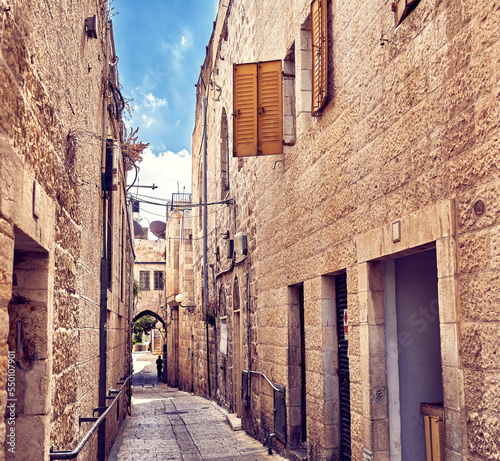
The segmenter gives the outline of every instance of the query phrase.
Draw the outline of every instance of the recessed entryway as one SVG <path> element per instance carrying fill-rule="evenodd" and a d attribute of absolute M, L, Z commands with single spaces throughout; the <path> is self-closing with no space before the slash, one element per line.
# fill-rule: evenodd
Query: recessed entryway
<path fill-rule="evenodd" d="M 391 460 L 413 461 L 426 459 L 426 450 L 424 420 L 419 407 L 422 402 L 443 403 L 443 391 L 438 300 L 438 286 L 436 249 L 424 251 L 384 262 L 385 296 L 385 315 L 387 362 L 387 377 L 389 404 L 389 432 Z"/>

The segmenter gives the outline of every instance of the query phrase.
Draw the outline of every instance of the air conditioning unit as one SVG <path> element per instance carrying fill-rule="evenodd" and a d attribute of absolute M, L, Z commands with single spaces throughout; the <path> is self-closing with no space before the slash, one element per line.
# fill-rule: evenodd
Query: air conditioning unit
<path fill-rule="evenodd" d="M 238 232 L 234 237 L 234 250 L 236 254 L 245 255 L 248 253 L 247 236 L 244 232 Z"/>

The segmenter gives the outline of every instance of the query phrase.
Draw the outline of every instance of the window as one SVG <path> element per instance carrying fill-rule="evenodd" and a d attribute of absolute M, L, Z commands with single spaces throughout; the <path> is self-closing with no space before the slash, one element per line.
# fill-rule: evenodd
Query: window
<path fill-rule="evenodd" d="M 157 290 L 162 290 L 164 286 L 164 275 L 163 271 L 154 271 L 154 289 Z"/>
<path fill-rule="evenodd" d="M 282 73 L 281 60 L 265 62 L 238 64 L 234 64 L 233 73 L 234 116 L 233 121 L 233 157 L 241 157 L 261 155 L 280 154 L 283 150 L 282 87 Z"/>
<path fill-rule="evenodd" d="M 140 271 L 140 284 L 143 291 L 149 291 L 150 289 L 150 276 L 149 271 Z"/>
<path fill-rule="evenodd" d="M 224 200 L 229 189 L 229 162 L 228 135 L 228 126 L 227 115 L 224 107 L 222 110 L 221 124 L 220 141 L 220 158 L 221 180 L 221 200 Z"/>
<path fill-rule="evenodd" d="M 314 0 L 311 4 L 312 60 L 312 106 L 311 113 L 314 117 L 320 111 L 326 102 L 327 92 L 328 56 L 327 23 L 327 0 Z"/>
<path fill-rule="evenodd" d="M 392 8 L 395 14 L 395 22 L 396 28 L 404 19 L 415 7 L 420 0 L 394 0 L 392 3 Z"/>

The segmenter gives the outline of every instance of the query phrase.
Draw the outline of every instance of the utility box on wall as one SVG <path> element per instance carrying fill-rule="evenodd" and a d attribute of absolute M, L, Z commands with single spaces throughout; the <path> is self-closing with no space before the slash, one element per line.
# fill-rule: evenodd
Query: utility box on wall
<path fill-rule="evenodd" d="M 236 254 L 245 255 L 248 253 L 247 239 L 247 235 L 242 232 L 238 232 L 234 237 L 234 250 Z"/>

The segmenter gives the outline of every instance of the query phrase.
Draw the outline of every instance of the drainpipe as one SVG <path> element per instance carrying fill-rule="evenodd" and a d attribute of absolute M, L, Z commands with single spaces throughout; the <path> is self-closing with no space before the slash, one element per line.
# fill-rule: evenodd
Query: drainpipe
<path fill-rule="evenodd" d="M 217 323 L 216 319 L 213 326 L 214 332 L 214 367 L 215 371 L 214 376 L 214 396 L 217 397 L 218 381 L 218 360 L 217 337 Z M 217 301 L 216 277 L 215 270 L 215 265 L 211 265 L 212 270 L 213 282 L 214 297 Z"/>
<path fill-rule="evenodd" d="M 207 219 L 207 97 L 202 98 L 203 135 L 202 142 L 202 221 L 203 243 L 203 311 L 205 314 L 209 302 L 208 283 L 208 263 L 207 250 L 208 246 L 207 241 L 208 226 Z M 211 395 L 210 367 L 209 334 L 208 323 L 206 323 L 207 357 L 207 364 L 208 390 L 209 398 Z"/>
<path fill-rule="evenodd" d="M 99 360 L 99 414 L 101 415 L 107 403 L 106 396 L 107 391 L 106 387 L 107 363 L 107 333 L 108 271 L 107 231 L 108 201 L 108 193 L 113 193 L 105 190 L 106 152 L 106 144 L 108 129 L 108 103 L 105 90 L 103 100 L 103 126 L 101 172 L 102 176 L 103 200 L 102 208 L 103 216 L 103 253 L 101 261 L 100 288 L 100 320 L 99 325 L 100 337 Z M 105 461 L 106 449 L 106 420 L 99 426 L 98 439 L 98 461 Z M 107 82 L 107 76 L 109 65 L 109 56 L 107 48 L 109 39 L 109 23 L 107 23 L 106 28 L 104 49 L 105 57 L 104 69 L 106 77 L 104 83 L 106 91 Z"/>
<path fill-rule="evenodd" d="M 251 334 L 250 311 L 250 277 L 251 263 L 250 254 L 248 254 L 247 267 L 247 272 L 246 276 L 247 280 L 247 297 L 246 301 L 247 319 L 247 331 L 248 353 L 248 371 L 251 372 Z M 251 373 L 248 374 L 251 376 Z"/>

